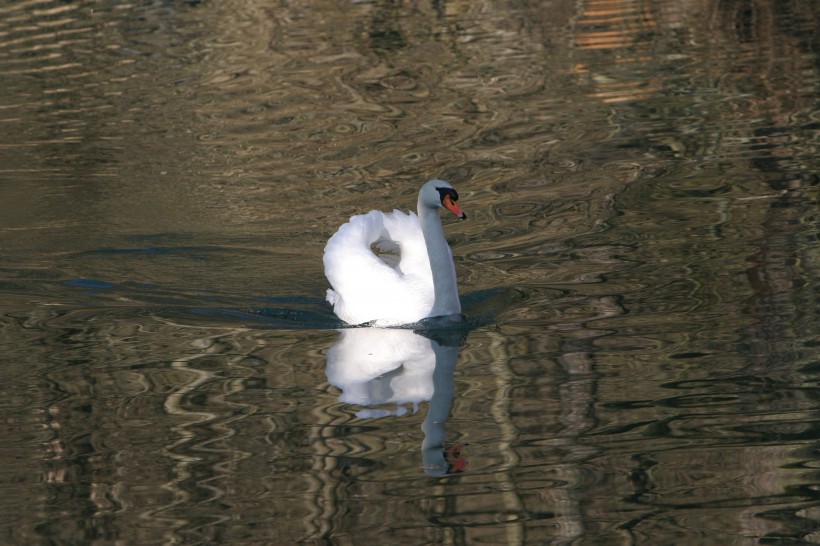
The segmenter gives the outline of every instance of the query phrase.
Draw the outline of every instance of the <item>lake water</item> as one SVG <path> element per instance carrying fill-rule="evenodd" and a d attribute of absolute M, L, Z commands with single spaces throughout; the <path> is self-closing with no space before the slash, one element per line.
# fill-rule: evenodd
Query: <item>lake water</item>
<path fill-rule="evenodd" d="M 759 544 L 820 543 L 820 211 L 818 5 L 808 0 L 646 0 L 267 2 L 252 0 L 139 0 L 135 2 L 27 0 L 0 6 L 0 544 L 302 544 L 306 545 Z M 412 208 L 420 185 L 429 178 L 446 178 L 457 187 L 468 221 L 445 218 L 467 319 L 464 328 L 414 330 L 342 329 L 326 302 L 321 255 L 326 240 L 349 216 L 373 209 Z"/>

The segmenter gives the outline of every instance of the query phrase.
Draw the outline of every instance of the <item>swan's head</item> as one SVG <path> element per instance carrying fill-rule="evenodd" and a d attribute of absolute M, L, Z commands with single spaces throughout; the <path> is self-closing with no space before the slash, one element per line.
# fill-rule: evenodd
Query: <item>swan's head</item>
<path fill-rule="evenodd" d="M 467 215 L 462 211 L 457 203 L 458 199 L 458 194 L 452 185 L 445 181 L 436 179 L 429 181 L 422 186 L 419 197 L 419 205 L 423 205 L 431 208 L 445 208 L 461 219 L 466 219 Z"/>

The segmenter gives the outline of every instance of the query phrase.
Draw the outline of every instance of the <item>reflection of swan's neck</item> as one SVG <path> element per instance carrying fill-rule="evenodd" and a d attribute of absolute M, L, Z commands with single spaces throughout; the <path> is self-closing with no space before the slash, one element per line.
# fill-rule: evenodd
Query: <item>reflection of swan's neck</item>
<path fill-rule="evenodd" d="M 460 313 L 461 309 L 458 294 L 456 275 L 452 259 L 452 255 L 445 238 L 438 209 L 431 208 L 422 204 L 420 199 L 417 207 L 421 227 L 427 249 L 431 268 L 434 287 L 434 306 L 429 316 L 440 316 Z"/>
<path fill-rule="evenodd" d="M 436 356 L 436 363 L 433 375 L 433 395 L 430 400 L 428 413 L 421 427 L 425 435 L 422 444 L 422 454 L 425 471 L 429 476 L 438 476 L 445 475 L 449 468 L 444 456 L 444 443 L 446 435 L 445 424 L 449 416 L 452 403 L 455 393 L 455 367 L 459 352 L 459 346 L 442 346 L 431 340 L 431 346 Z"/>

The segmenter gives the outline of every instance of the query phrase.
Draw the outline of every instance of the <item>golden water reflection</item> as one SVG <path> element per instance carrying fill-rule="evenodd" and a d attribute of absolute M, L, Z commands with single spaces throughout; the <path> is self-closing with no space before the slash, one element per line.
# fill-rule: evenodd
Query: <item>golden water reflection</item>
<path fill-rule="evenodd" d="M 810 1 L 626 1 L 354 3 L 160 2 L 115 4 L 42 0 L 0 6 L 0 341 L 3 356 L 0 421 L 3 434 L 1 527 L 8 543 L 383 543 L 526 544 L 556 541 L 688 543 L 807 542 L 817 541 L 817 454 L 818 237 L 816 9 Z M 435 175 L 457 182 L 471 221 L 447 226 L 466 309 L 485 320 L 461 345 L 414 337 L 380 345 L 363 331 L 340 334 L 322 301 L 321 247 L 347 216 L 372 208 L 412 207 L 419 183 Z M 427 356 L 406 360 L 404 375 L 389 365 L 350 383 L 350 371 L 370 349 L 405 345 Z"/>

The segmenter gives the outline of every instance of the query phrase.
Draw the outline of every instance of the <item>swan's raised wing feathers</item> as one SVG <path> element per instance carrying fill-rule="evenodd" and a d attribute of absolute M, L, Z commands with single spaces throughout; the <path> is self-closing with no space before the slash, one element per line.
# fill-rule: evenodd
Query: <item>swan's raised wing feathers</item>
<path fill-rule="evenodd" d="M 372 211 L 367 214 L 353 217 L 336 232 L 327 243 L 323 259 L 326 275 L 332 287 L 327 298 L 340 318 L 350 324 L 361 324 L 374 321 L 381 325 L 405 324 L 422 320 L 432 308 L 434 296 L 429 260 L 418 219 L 414 213 L 407 214 L 397 211 L 385 214 L 378 211 Z M 380 250 L 388 251 L 393 255 L 384 259 L 372 251 L 374 246 Z"/>

